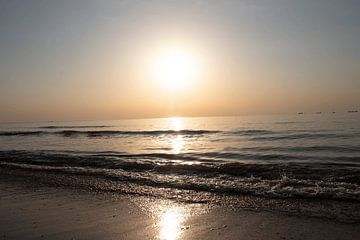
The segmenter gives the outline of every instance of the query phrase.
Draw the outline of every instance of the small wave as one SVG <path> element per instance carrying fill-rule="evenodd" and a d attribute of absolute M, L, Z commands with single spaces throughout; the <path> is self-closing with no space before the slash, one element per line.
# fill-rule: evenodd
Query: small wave
<path fill-rule="evenodd" d="M 273 162 L 290 161 L 297 162 L 301 161 L 324 162 L 360 162 L 360 156 L 321 156 L 301 154 L 280 153 L 272 152 L 268 153 L 260 152 L 246 152 L 242 151 L 238 152 L 233 152 L 226 151 L 228 152 L 214 152 L 196 153 L 192 153 L 192 156 L 204 157 L 216 160 L 217 159 L 224 159 L 224 161 L 229 160 L 236 160 L 240 161 L 247 160 L 261 162 L 266 163 Z"/>
<path fill-rule="evenodd" d="M 276 132 L 265 130 L 239 130 L 231 131 L 209 130 L 201 130 L 185 129 L 183 130 L 148 130 L 144 131 L 140 130 L 74 130 L 48 131 L 1 131 L 0 136 L 31 136 L 52 135 L 56 135 L 66 137 L 85 136 L 90 137 L 135 136 L 149 136 L 172 135 L 205 135 L 222 133 L 220 134 L 239 136 L 245 136 L 249 137 L 249 140 L 258 141 L 292 140 L 303 139 L 322 139 L 345 138 L 353 138 L 359 136 L 356 134 L 336 133 L 326 132 L 298 132 L 292 131 L 280 132 Z"/>
<path fill-rule="evenodd" d="M 49 126 L 41 126 L 37 128 L 42 129 L 71 129 L 88 128 L 105 128 L 112 127 L 114 126 L 98 125 L 86 125 L 78 126 L 74 125 L 66 126 L 61 126 L 51 125 Z"/>
<path fill-rule="evenodd" d="M 29 136 L 40 135 L 46 132 L 42 131 L 2 131 L 1 133 L 0 131 L 0 136 Z"/>
<path fill-rule="evenodd" d="M 292 133 L 286 134 L 280 133 L 275 135 L 255 137 L 251 138 L 251 140 L 260 141 L 268 141 L 285 140 L 289 140 L 308 139 L 324 139 L 345 138 L 353 138 L 357 136 L 358 135 L 353 134 L 337 133 L 321 133 L 317 132 L 313 133 L 307 132 L 303 132 L 305 133 Z"/>
<path fill-rule="evenodd" d="M 241 147 L 243 148 L 237 147 L 228 147 L 224 148 L 224 151 L 241 151 L 262 152 L 288 152 L 309 153 L 320 152 L 341 153 L 359 153 L 360 151 L 360 145 L 358 146 L 342 146 L 320 145 L 316 145 L 314 146 L 279 146 L 273 147 L 275 146 L 267 147 L 264 146 L 260 147 Z"/>
<path fill-rule="evenodd" d="M 280 121 L 278 122 L 274 122 L 274 124 L 285 125 L 290 124 L 294 124 L 298 122 L 290 121 Z"/>
<path fill-rule="evenodd" d="M 272 134 L 275 132 L 271 131 L 265 130 L 249 129 L 251 130 L 238 130 L 226 132 L 229 134 L 238 135 L 248 136 L 257 135 L 261 135 Z"/>
<path fill-rule="evenodd" d="M 164 130 L 142 131 L 125 131 L 107 130 L 91 131 L 69 130 L 63 130 L 61 131 L 6 131 L 0 132 L 0 136 L 35 136 L 47 134 L 48 135 L 60 135 L 64 137 L 84 136 L 93 137 L 119 136 L 124 135 L 156 136 L 161 135 L 198 135 L 213 134 L 221 131 L 209 130 Z"/>
<path fill-rule="evenodd" d="M 79 131 L 63 130 L 65 131 L 55 132 L 56 134 L 60 134 L 64 136 L 86 135 L 90 137 L 112 136 L 123 135 L 142 135 L 146 136 L 167 135 L 200 135 L 216 133 L 219 131 L 201 130 L 178 130 L 180 131 L 172 130 L 164 130 L 142 131 L 113 131 L 109 130 L 105 131 Z"/>

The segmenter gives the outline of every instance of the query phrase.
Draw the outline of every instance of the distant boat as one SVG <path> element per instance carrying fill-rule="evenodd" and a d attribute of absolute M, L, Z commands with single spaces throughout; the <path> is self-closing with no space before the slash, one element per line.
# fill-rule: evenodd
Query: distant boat
<path fill-rule="evenodd" d="M 305 114 L 302 112 L 298 112 L 298 114 Z"/>
<path fill-rule="evenodd" d="M 357 110 L 349 110 L 348 113 L 357 113 L 359 111 Z"/>
<path fill-rule="evenodd" d="M 335 114 L 337 112 L 333 111 L 332 114 Z"/>

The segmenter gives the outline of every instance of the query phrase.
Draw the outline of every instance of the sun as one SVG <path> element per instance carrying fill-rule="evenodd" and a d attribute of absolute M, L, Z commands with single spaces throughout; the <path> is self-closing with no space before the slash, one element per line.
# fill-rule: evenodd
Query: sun
<path fill-rule="evenodd" d="M 173 49 L 168 49 L 156 55 L 152 60 L 151 69 L 151 73 L 154 80 L 161 86 L 168 90 L 173 90 L 184 89 L 190 85 L 198 78 L 200 69 L 198 61 L 194 55 L 184 49 L 178 48 L 171 48 Z"/>

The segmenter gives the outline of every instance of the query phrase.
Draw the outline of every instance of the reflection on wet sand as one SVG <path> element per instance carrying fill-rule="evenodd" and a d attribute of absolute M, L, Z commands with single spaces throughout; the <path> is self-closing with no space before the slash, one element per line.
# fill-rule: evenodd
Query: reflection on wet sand
<path fill-rule="evenodd" d="M 184 210 L 178 207 L 165 207 L 165 208 L 159 211 L 159 239 L 164 240 L 177 240 L 180 236 L 182 232 L 182 228 L 181 224 L 182 224 L 185 218 Z"/>
<path fill-rule="evenodd" d="M 194 204 L 185 204 L 177 203 L 173 201 L 164 200 L 146 201 L 143 199 L 136 203 L 146 212 L 150 213 L 153 217 L 154 221 L 154 225 L 156 229 L 157 233 L 156 239 L 165 240 L 177 240 L 181 239 L 182 234 L 190 227 L 185 224 L 192 216 L 205 212 L 203 206 Z"/>

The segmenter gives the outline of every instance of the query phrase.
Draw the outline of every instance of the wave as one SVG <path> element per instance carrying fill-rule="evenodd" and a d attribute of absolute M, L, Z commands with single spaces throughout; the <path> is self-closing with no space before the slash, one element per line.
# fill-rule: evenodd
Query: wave
<path fill-rule="evenodd" d="M 302 161 L 323 162 L 360 162 L 360 155 L 356 156 L 324 156 L 293 154 L 285 153 L 287 154 L 279 153 L 266 153 L 248 152 L 250 153 L 242 152 L 207 152 L 205 153 L 192 153 L 193 156 L 205 157 L 213 159 L 218 159 L 231 160 L 231 159 L 240 161 L 245 160 L 249 160 L 261 162 L 280 161 Z"/>
<path fill-rule="evenodd" d="M 358 137 L 358 134 L 342 133 L 333 133 L 329 132 L 327 133 L 315 132 L 311 132 L 295 133 L 289 132 L 287 133 L 280 133 L 275 135 L 269 136 L 265 136 L 255 137 L 251 138 L 251 140 L 260 141 L 266 141 L 287 140 L 308 139 L 329 139 L 340 138 L 347 139 L 351 138 Z"/>
<path fill-rule="evenodd" d="M 274 134 L 274 132 L 273 131 L 263 130 L 252 129 L 248 130 L 239 130 L 226 132 L 226 133 L 234 135 L 242 135 L 246 136 L 257 135 Z"/>
<path fill-rule="evenodd" d="M 306 139 L 350 139 L 359 137 L 359 133 L 356 132 L 352 133 L 337 132 L 319 131 L 311 132 L 295 130 L 283 131 L 276 132 L 272 131 L 259 129 L 237 130 L 226 131 L 216 130 L 192 129 L 186 129 L 182 130 L 128 130 L 71 130 L 49 131 L 40 130 L 38 131 L 1 131 L 0 136 L 31 136 L 54 135 L 65 137 L 75 137 L 79 136 L 92 137 L 106 137 L 129 136 L 151 136 L 174 135 L 186 135 L 190 136 L 197 135 L 205 135 L 216 134 L 224 136 L 243 136 L 249 138 L 247 140 L 264 142 L 269 141 L 295 140 Z M 41 128 L 53 129 L 62 128 L 62 126 L 45 126 Z M 86 128 L 91 126 L 80 126 L 80 128 Z M 95 126 L 99 128 L 108 126 Z M 75 128 L 75 126 L 71 126 L 70 128 Z M 218 141 L 213 139 L 210 141 Z"/>
<path fill-rule="evenodd" d="M 141 131 L 110 131 L 112 130 L 104 131 L 68 131 L 64 131 L 56 132 L 56 134 L 60 134 L 64 136 L 84 135 L 84 134 L 90 137 L 110 136 L 123 135 L 143 135 L 147 136 L 164 135 L 200 135 L 216 133 L 219 131 L 201 130 L 178 130 L 180 131 L 172 130 L 163 130 Z"/>
<path fill-rule="evenodd" d="M 243 136 L 257 135 L 270 134 L 274 132 L 263 130 L 244 130 L 232 131 L 208 130 L 190 130 L 187 129 L 183 130 L 158 130 L 136 131 L 129 131 L 107 130 L 88 130 L 84 131 L 80 130 L 73 130 L 51 131 L 6 131 L 0 132 L 0 136 L 20 136 L 43 135 L 48 134 L 57 135 L 61 135 L 65 137 L 75 136 L 79 136 L 83 135 L 91 137 L 109 136 L 126 135 L 143 135 L 147 136 L 154 135 L 154 136 L 159 135 L 200 135 L 220 133 L 228 134 L 233 135 L 245 135 Z M 68 127 L 62 126 L 45 126 L 40 128 L 52 129 L 65 128 L 87 128 L 91 126 L 75 126 Z M 108 126 L 96 126 L 99 128 Z"/>
<path fill-rule="evenodd" d="M 243 151 L 262 152 L 275 152 L 273 151 L 280 152 L 301 153 L 327 152 L 334 153 L 359 153 L 360 151 L 360 145 L 356 146 L 342 146 L 322 145 L 316 145 L 312 146 L 279 146 L 273 147 L 275 146 L 267 147 L 263 146 L 251 147 L 227 147 L 223 149 L 226 151 L 240 151 L 245 152 Z"/>
<path fill-rule="evenodd" d="M 63 130 L 61 131 L 4 131 L 0 132 L 0 136 L 28 136 L 51 135 L 60 135 L 64 137 L 81 136 L 95 137 L 110 136 L 133 135 L 153 136 L 160 135 L 198 135 L 211 134 L 220 132 L 221 131 L 211 130 L 162 130 L 140 131 L 118 131 L 114 130 L 94 131 L 96 130 L 91 131 L 69 130 Z"/>
<path fill-rule="evenodd" d="M 279 122 L 274 122 L 274 124 L 284 125 L 289 124 L 295 124 L 299 122 L 289 121 L 277 121 Z"/>
<path fill-rule="evenodd" d="M 25 159 L 30 159 L 31 161 L 35 158 L 39 159 L 42 157 L 56 158 L 56 160 L 62 161 L 61 159 L 75 158 L 78 160 L 84 158 L 116 159 L 121 160 L 125 159 L 130 160 L 148 160 L 160 162 L 178 161 L 185 162 L 209 163 L 213 164 L 246 161 L 246 163 L 267 164 L 294 162 L 298 163 L 307 162 L 313 164 L 319 163 L 350 164 L 354 164 L 351 166 L 360 166 L 360 155 L 348 156 L 322 156 L 310 155 L 274 153 L 250 152 L 231 152 L 227 151 L 221 152 L 212 151 L 206 152 L 188 152 L 176 154 L 159 152 L 151 153 L 144 153 L 132 154 L 124 152 L 109 151 L 93 152 L 51 151 L 35 151 L 33 156 L 31 151 L 0 151 L 0 161 L 5 155 L 8 159 L 14 156 L 20 156 Z"/>
<path fill-rule="evenodd" d="M 134 155 L 112 152 L 85 153 L 69 152 L 29 151 L 1 151 L 0 156 L 0 167 L 21 169 L 33 172 L 48 172 L 61 174 L 92 177 L 94 181 L 98 179 L 108 179 L 114 184 L 136 184 L 145 187 L 168 188 L 182 190 L 191 190 L 232 195 L 245 194 L 281 198 L 319 198 L 356 201 L 360 202 L 360 169 L 358 165 L 347 163 L 286 163 L 282 162 L 265 164 L 230 162 L 215 162 L 193 156 L 178 158 L 174 155 L 148 155 L 142 154 Z"/>
<path fill-rule="evenodd" d="M 31 136 L 40 135 L 44 133 L 44 131 L 2 131 L 1 133 L 0 131 L 0 136 Z"/>
<path fill-rule="evenodd" d="M 114 126 L 98 125 L 83 125 L 79 126 L 75 125 L 65 126 L 59 126 L 51 125 L 49 126 L 41 126 L 37 128 L 42 129 L 70 129 L 87 128 L 105 128 L 112 127 Z"/>

